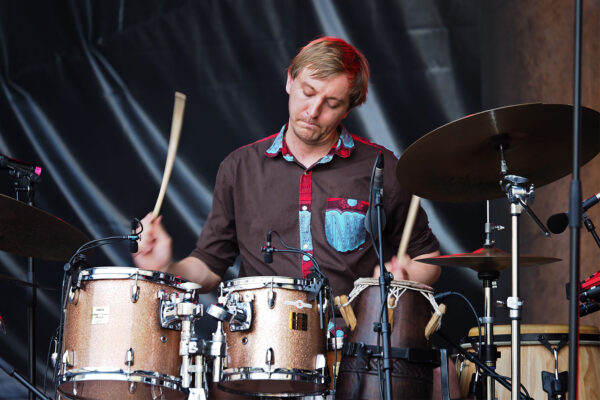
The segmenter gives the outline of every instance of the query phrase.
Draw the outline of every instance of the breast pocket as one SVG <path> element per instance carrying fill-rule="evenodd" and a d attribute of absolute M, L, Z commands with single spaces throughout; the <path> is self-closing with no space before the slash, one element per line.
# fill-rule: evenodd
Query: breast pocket
<path fill-rule="evenodd" d="M 360 250 L 366 239 L 366 232 L 364 224 L 365 216 L 369 206 L 369 202 L 352 199 L 340 198 L 329 198 L 325 214 L 325 231 L 327 240 L 330 246 L 340 252 L 351 252 Z"/>

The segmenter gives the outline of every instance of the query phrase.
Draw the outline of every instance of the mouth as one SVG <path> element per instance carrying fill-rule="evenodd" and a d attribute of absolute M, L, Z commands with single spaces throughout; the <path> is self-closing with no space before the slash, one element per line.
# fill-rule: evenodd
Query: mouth
<path fill-rule="evenodd" d="M 315 129 L 320 127 L 316 124 L 308 121 L 303 120 L 299 120 L 301 126 L 311 129 Z"/>

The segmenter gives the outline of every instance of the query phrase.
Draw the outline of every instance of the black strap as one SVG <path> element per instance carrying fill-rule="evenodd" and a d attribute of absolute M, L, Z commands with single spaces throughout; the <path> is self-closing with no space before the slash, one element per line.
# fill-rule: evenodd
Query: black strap
<path fill-rule="evenodd" d="M 391 357 L 394 359 L 399 359 L 417 363 L 426 363 L 438 366 L 440 365 L 440 354 L 438 350 L 418 348 L 399 348 L 393 347 L 391 350 Z M 376 346 L 368 345 L 362 342 L 351 342 L 349 343 L 345 343 L 342 350 L 342 354 L 346 356 L 364 358 L 382 358 L 382 348 Z"/>

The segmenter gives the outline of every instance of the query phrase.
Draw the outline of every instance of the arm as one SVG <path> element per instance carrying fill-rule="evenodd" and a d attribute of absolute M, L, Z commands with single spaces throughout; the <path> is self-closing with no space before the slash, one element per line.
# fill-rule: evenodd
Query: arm
<path fill-rule="evenodd" d="M 418 260 L 422 258 L 430 258 L 440 255 L 439 251 L 435 251 L 430 253 L 420 255 L 411 260 L 407 255 L 403 261 L 404 262 L 400 262 L 395 255 L 392 259 L 385 263 L 386 269 L 391 272 L 396 280 L 408 280 L 422 283 L 431 286 L 437 281 L 441 273 L 441 267 L 420 262 Z M 380 275 L 380 268 L 378 264 L 374 270 L 373 278 L 378 278 Z"/>
<path fill-rule="evenodd" d="M 143 269 L 163 271 L 202 285 L 201 292 L 206 293 L 214 289 L 221 281 L 221 277 L 212 271 L 205 262 L 195 257 L 188 257 L 176 262 L 172 258 L 172 239 L 161 223 L 162 217 L 152 220 L 152 214 L 150 213 L 141 221 L 144 228 L 140 242 L 138 252 L 133 256 L 133 260 L 136 266 Z"/>

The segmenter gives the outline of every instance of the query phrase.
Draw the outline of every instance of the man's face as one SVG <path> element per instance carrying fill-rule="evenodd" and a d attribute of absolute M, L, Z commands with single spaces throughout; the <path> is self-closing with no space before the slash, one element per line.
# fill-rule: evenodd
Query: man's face
<path fill-rule="evenodd" d="M 294 80 L 288 73 L 286 88 L 289 98 L 289 121 L 288 130 L 299 140 L 308 145 L 318 145 L 327 143 L 336 133 L 336 128 L 348 113 L 350 86 L 350 82 L 346 74 L 341 73 L 324 80 L 317 79 L 310 76 L 315 71 L 304 68 Z"/>

